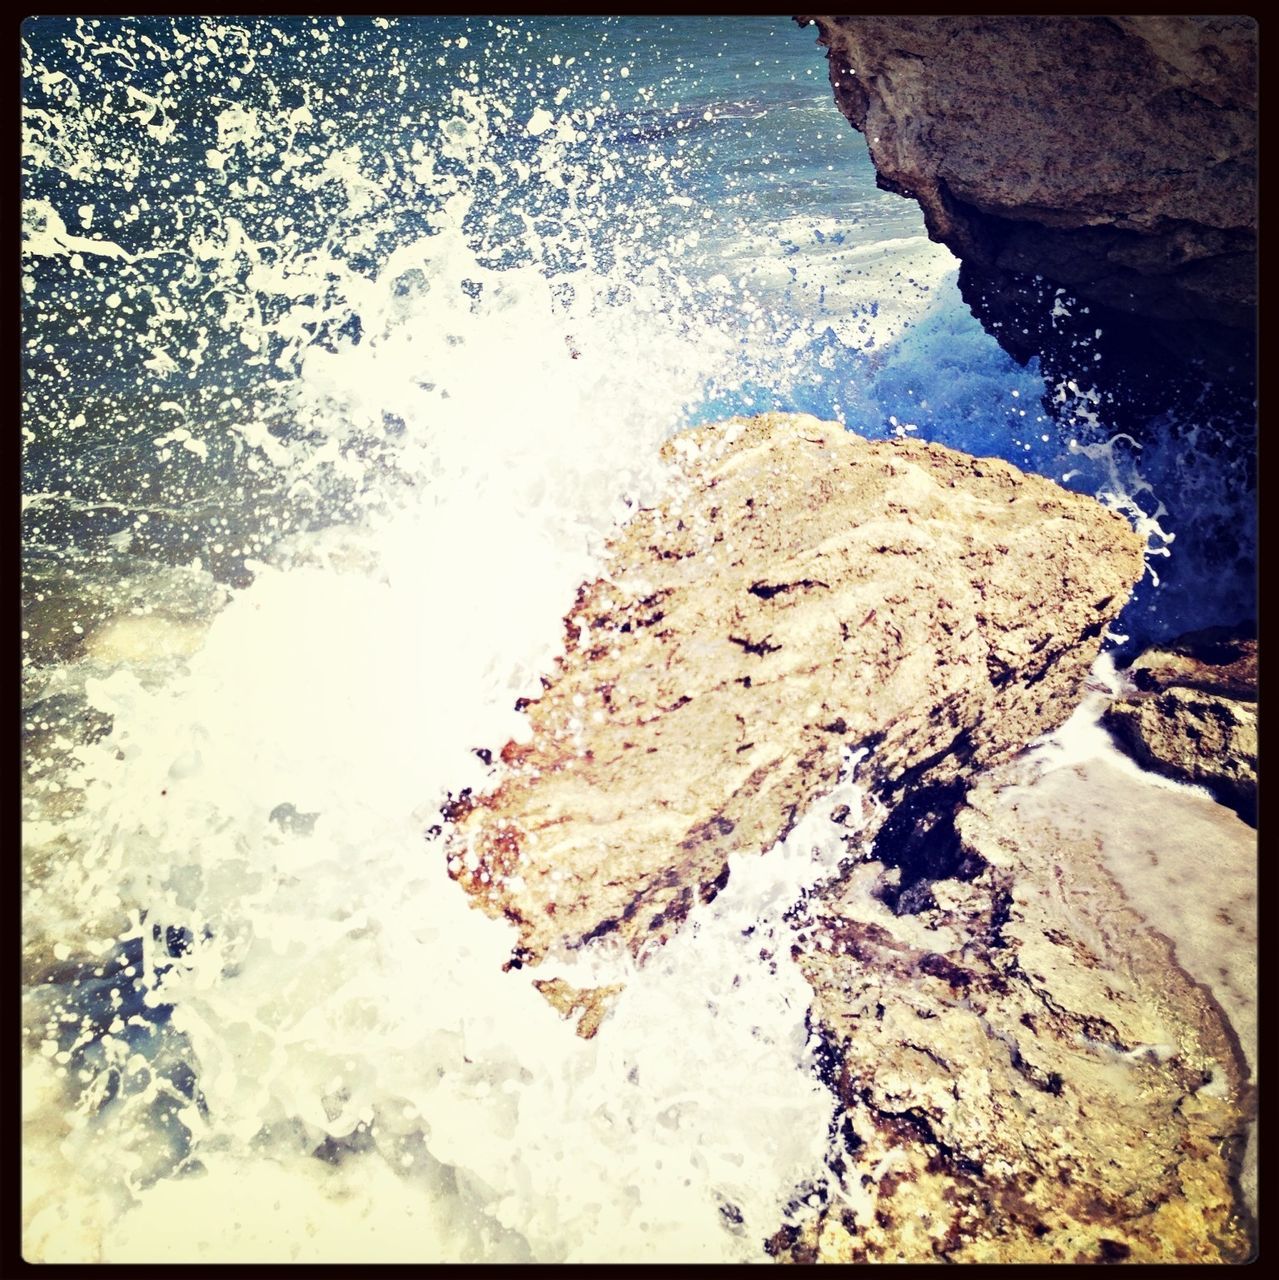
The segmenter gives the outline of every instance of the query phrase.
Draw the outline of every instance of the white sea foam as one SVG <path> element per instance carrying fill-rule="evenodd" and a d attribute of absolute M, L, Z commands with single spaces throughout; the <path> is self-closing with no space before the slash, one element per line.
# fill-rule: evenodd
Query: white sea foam
<path fill-rule="evenodd" d="M 502 972 L 514 934 L 470 908 L 424 834 L 448 793 L 484 785 L 488 771 L 473 752 L 528 733 L 514 700 L 535 690 L 561 644 L 562 616 L 616 523 L 663 492 L 658 446 L 740 351 L 733 326 L 709 320 L 675 266 L 628 236 L 643 210 L 566 153 L 578 140 L 570 117 L 536 109 L 529 123 L 542 181 L 565 188 L 576 216 L 612 218 L 619 233 L 604 264 L 574 221 L 523 223 L 521 260 L 499 264 L 473 222 L 494 136 L 513 111 L 459 89 L 437 135 L 408 156 L 433 226 L 358 270 L 351 257 L 391 220 L 385 176 L 340 138 L 300 152 L 321 106 L 271 114 L 244 103 L 221 109 L 207 181 L 230 183 L 219 206 L 171 249 L 198 288 L 170 291 L 126 254 L 108 299 L 146 298 L 156 314 L 143 353 L 116 346 L 122 363 L 149 352 L 158 378 L 201 364 L 207 346 L 188 340 L 202 295 L 270 392 L 215 424 L 175 399 L 148 441 L 161 468 L 179 451 L 201 465 L 226 454 L 297 504 L 345 494 L 336 522 L 275 540 L 248 563 L 255 579 L 216 611 L 175 625 L 153 599 L 122 605 L 88 635 L 72 681 L 112 727 L 47 784 L 78 803 L 29 824 L 28 946 L 50 978 L 29 997 L 33 1044 L 24 1082 L 27 1127 L 26 1254 L 44 1260 L 394 1259 L 721 1260 L 758 1256 L 796 1186 L 820 1173 L 831 1101 L 809 1068 L 805 984 L 773 931 L 783 910 L 841 847 L 804 826 L 759 866 L 736 866 L 730 887 L 645 969 L 605 952 L 578 959 L 627 983 L 603 1034 L 583 1043 L 518 972 Z M 286 218 L 271 240 L 254 239 L 234 210 L 261 174 L 298 194 L 316 182 L 339 193 L 345 243 L 317 246 Z M 28 131 L 37 158 L 63 169 L 94 151 L 135 176 L 144 150 L 170 137 L 99 142 L 73 112 L 76 131 Z M 29 254 L 99 253 L 43 204 L 29 218 Z M 356 316 L 361 341 L 315 341 Z M 571 273 L 550 264 L 562 250 L 574 254 Z M 282 411 L 304 430 L 271 430 Z"/>
<path fill-rule="evenodd" d="M 105 1105 L 90 1085 L 43 1179 L 33 1178 L 29 1248 L 43 1258 L 171 1259 L 176 1223 L 192 1225 L 182 1257 L 321 1259 L 335 1234 L 370 1243 L 372 1258 L 719 1259 L 756 1256 L 793 1186 L 820 1171 L 831 1100 L 806 1068 L 806 986 L 790 958 L 780 914 L 840 853 L 838 833 L 819 812 L 767 858 L 735 858 L 728 888 L 644 969 L 606 951 L 560 971 L 574 981 L 622 978 L 628 986 L 598 1039 L 580 1042 L 518 972 L 502 973 L 514 932 L 472 911 L 421 834 L 441 779 L 480 781 L 466 731 L 511 724 L 509 665 L 476 646 L 485 632 L 420 621 L 418 585 L 317 566 L 265 571 L 216 618 L 186 677 L 149 693 L 127 669 L 91 684 L 91 698 L 118 726 L 105 742 L 81 751 L 87 795 L 78 913 L 106 943 L 142 939 L 144 980 L 169 961 L 155 932 L 183 928 L 194 942 L 147 998 L 173 1004 L 171 1031 L 186 1036 L 203 1103 L 177 1113 L 193 1147 L 185 1176 L 153 1181 L 173 1137 L 145 1131 L 146 1107 L 160 1088 L 155 1051 L 128 1052 L 113 1026 L 101 1080 L 118 1071 L 121 1093 Z M 56 1130 L 64 1098 L 43 1078 L 33 1124 Z M 327 1138 L 359 1141 L 360 1150 L 330 1171 L 310 1155 Z M 312 827 L 279 820 L 281 805 L 316 817 Z M 109 1171 L 131 1157 L 137 1172 L 122 1183 Z M 213 1195 L 223 1216 L 215 1233 L 205 1224 Z M 281 1205 L 270 1235 L 262 1204 Z"/>
<path fill-rule="evenodd" d="M 948 249 L 922 235 L 864 238 L 856 232 L 856 210 L 850 210 L 849 219 L 803 217 L 745 224 L 719 254 L 723 267 L 740 285 L 758 293 L 762 302 L 776 304 L 779 295 L 788 295 L 800 313 L 814 317 L 791 337 L 812 341 L 829 328 L 848 349 L 873 351 L 888 347 L 901 338 L 915 321 L 932 309 L 941 290 L 954 283 L 959 263 Z M 792 248 L 791 253 L 778 253 L 779 246 Z"/>

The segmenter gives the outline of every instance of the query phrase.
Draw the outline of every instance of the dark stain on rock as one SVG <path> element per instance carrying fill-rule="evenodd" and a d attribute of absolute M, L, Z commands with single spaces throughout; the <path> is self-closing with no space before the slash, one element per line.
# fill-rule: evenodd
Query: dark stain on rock
<path fill-rule="evenodd" d="M 693 894 L 691 887 L 684 887 L 679 894 L 666 904 L 663 910 L 653 917 L 648 927 L 650 931 L 662 928 L 668 924 L 678 924 L 686 918 L 691 907 Z"/>
<path fill-rule="evenodd" d="M 789 1252 L 795 1244 L 799 1235 L 799 1229 L 791 1224 L 784 1224 L 776 1233 L 765 1242 L 764 1249 L 770 1256 L 777 1258 Z"/>
<path fill-rule="evenodd" d="M 745 652 L 758 656 L 762 656 L 779 651 L 782 646 L 770 644 L 768 636 L 757 642 L 729 634 L 728 640 L 742 648 Z"/>
<path fill-rule="evenodd" d="M 761 581 L 753 583 L 748 589 L 749 593 L 763 600 L 768 600 L 780 594 L 799 589 L 809 589 L 815 587 L 829 589 L 829 584 L 821 581 L 807 578 L 796 582 L 776 584 L 769 584 Z"/>
<path fill-rule="evenodd" d="M 701 844 L 732 834 L 736 824 L 721 813 L 713 816 L 705 822 L 694 826 L 680 843 L 679 847 L 686 850 L 694 850 Z"/>
<path fill-rule="evenodd" d="M 966 988 L 973 980 L 973 975 L 938 953 L 926 953 L 919 962 L 919 969 L 928 975 L 940 978 L 956 989 Z"/>

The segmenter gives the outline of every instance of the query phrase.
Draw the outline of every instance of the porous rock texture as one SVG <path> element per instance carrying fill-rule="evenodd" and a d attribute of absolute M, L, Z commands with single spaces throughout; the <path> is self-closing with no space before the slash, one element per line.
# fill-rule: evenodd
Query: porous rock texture
<path fill-rule="evenodd" d="M 1248 1219 L 1235 1185 L 1251 1103 L 1245 1054 L 1213 996 L 1181 968 L 1172 944 L 1129 901 L 1115 867 L 1161 847 L 1145 818 L 1129 824 L 1125 808 L 1142 784 L 1111 785 L 1104 835 L 1091 828 L 1092 778 L 1065 768 L 1037 780 L 1023 758 L 983 776 L 955 823 L 970 868 L 969 879 L 934 882 L 934 905 L 914 915 L 895 915 L 882 901 L 883 863 L 862 861 L 804 905 L 792 952 L 815 991 L 812 1019 L 828 1040 L 826 1077 L 839 1098 L 832 1186 L 817 1217 L 783 1226 L 768 1246 L 777 1257 L 796 1261 L 1107 1262 L 1241 1260 L 1250 1250 Z M 1224 814 L 1225 826 L 1196 812 L 1197 833 L 1214 832 L 1211 850 L 1171 850 L 1163 874 L 1191 869 L 1206 856 L 1228 864 L 1233 892 L 1252 883 L 1256 855 L 1246 827 L 1221 808 L 1190 794 L 1187 803 Z M 1181 897 L 1137 868 L 1132 887 L 1149 908 Z M 1157 794 L 1143 800 L 1143 813 L 1172 816 Z M 1225 949 L 1248 968 L 1247 946 Z"/>
<path fill-rule="evenodd" d="M 1133 16 L 859 16 L 797 18 L 818 26 L 838 107 L 865 136 L 882 187 L 918 200 L 931 236 L 949 246 L 970 270 L 967 292 L 1001 291 L 1000 272 L 1042 278 L 1087 301 L 1160 322 L 1170 342 L 1189 320 L 1241 334 L 1252 333 L 1256 307 L 1257 24 L 1249 17 Z"/>
<path fill-rule="evenodd" d="M 1143 766 L 1206 788 L 1255 826 L 1257 803 L 1257 656 L 1255 636 L 1242 632 L 1216 628 L 1183 636 L 1166 647 L 1148 650 L 1133 663 L 1128 673 L 1138 692 L 1111 703 L 1103 719 L 1118 741 Z"/>
<path fill-rule="evenodd" d="M 1188 633 L 1166 644 L 1152 647 L 1140 654 L 1128 667 L 1129 678 L 1142 693 L 1155 693 L 1175 686 L 1233 699 L 1253 702 L 1257 700 L 1258 656 L 1255 629 L 1250 623 L 1234 627 L 1215 627 Z"/>
<path fill-rule="evenodd" d="M 665 446 L 676 475 L 668 499 L 637 514 L 615 538 L 600 578 L 583 586 L 566 623 L 565 651 L 540 698 L 528 706 L 532 738 L 504 747 L 492 789 L 451 809 L 450 869 L 484 909 L 519 925 L 519 964 L 613 933 L 635 952 L 666 940 L 699 896 L 710 899 L 726 881 L 730 852 L 766 852 L 839 777 L 849 750 L 868 748 L 857 781 L 891 806 L 913 787 L 945 788 L 979 765 L 998 762 L 1064 718 L 1112 620 L 1143 571 L 1143 544 L 1123 519 L 1093 501 L 1008 465 L 914 440 L 870 442 L 808 416 L 774 414 L 686 431 Z"/>

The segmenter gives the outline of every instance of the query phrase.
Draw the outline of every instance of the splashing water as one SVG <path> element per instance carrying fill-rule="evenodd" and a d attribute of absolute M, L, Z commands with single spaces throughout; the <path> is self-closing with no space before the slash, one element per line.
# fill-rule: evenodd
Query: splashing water
<path fill-rule="evenodd" d="M 768 856 L 736 858 L 730 887 L 642 970 L 604 948 L 559 971 L 571 982 L 627 982 L 601 1036 L 580 1042 L 520 973 L 502 973 L 513 931 L 469 908 L 424 833 L 450 794 L 486 785 L 477 751 L 528 733 L 515 700 L 536 691 L 560 644 L 563 612 L 618 522 L 664 493 L 658 445 L 682 425 L 772 407 L 814 412 L 872 436 L 911 432 L 1006 456 L 1127 502 L 1141 487 L 1090 434 L 1076 453 L 1032 410 L 1038 380 L 1013 366 L 954 300 L 954 260 L 923 236 L 914 206 L 878 192 L 862 145 L 836 117 L 810 37 L 771 20 L 605 22 L 437 19 L 36 19 L 24 26 L 24 697 L 26 740 L 26 1255 L 45 1260 L 755 1259 L 784 1215 L 820 1192 L 831 1098 L 816 1082 L 806 1027 L 807 989 L 780 940 L 782 911 L 839 862 L 842 834 L 821 806 Z M 1153 544 L 1166 543 L 1158 504 L 1146 503 Z"/>
<path fill-rule="evenodd" d="M 473 63 L 388 153 L 357 139 L 316 77 L 286 83 L 244 26 L 168 23 L 164 33 L 79 20 L 61 32 L 75 76 L 30 56 L 26 80 L 61 108 L 32 108 L 27 135 L 28 433 L 30 545 L 72 575 L 105 580 L 86 628 L 83 591 L 58 663 L 29 664 L 29 714 L 48 766 L 29 790 L 29 1003 L 27 1250 L 40 1258 L 272 1257 L 733 1257 L 757 1255 L 797 1183 L 820 1166 L 829 1101 L 808 1072 L 802 981 L 785 956 L 769 968 L 710 918 L 644 974 L 631 973 L 607 1038 L 581 1043 L 525 980 L 501 973 L 511 932 L 470 911 L 421 835 L 450 791 L 484 783 L 475 748 L 527 732 L 513 706 L 557 652 L 563 608 L 618 520 L 662 491 L 657 449 L 713 380 L 749 357 L 731 323 L 732 289 L 708 289 L 680 269 L 677 240 L 644 235 L 647 222 L 704 224 L 655 145 L 623 158 L 592 108 L 520 111 L 477 86 Z M 235 99 L 212 99 L 202 132 L 183 120 L 211 58 Z M 321 61 L 329 36 L 271 27 L 284 56 Z M 689 1056 L 671 1054 L 671 1016 L 701 1033 Z M 52 200 L 33 193 L 69 183 L 98 189 Z M 143 91 L 128 81 L 144 59 L 158 62 Z M 758 891 L 743 917 L 767 935 Z M 60 321 L 60 294 L 89 322 Z M 100 211 L 145 189 L 108 224 Z M 77 232 L 58 211 L 83 199 Z M 388 74 L 411 76 L 393 48 Z"/>

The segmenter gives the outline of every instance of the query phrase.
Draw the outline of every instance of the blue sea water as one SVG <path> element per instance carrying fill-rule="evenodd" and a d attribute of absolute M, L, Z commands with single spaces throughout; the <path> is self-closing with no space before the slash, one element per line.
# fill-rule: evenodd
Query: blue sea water
<path fill-rule="evenodd" d="M 30 220 L 51 206 L 73 237 L 110 242 L 111 252 L 38 252 L 24 258 L 26 450 L 29 555 L 90 551 L 130 527 L 133 554 L 173 561 L 199 555 L 229 582 L 244 581 L 243 556 L 210 552 L 212 528 L 235 527 L 250 546 L 262 546 L 271 480 L 247 475 L 228 446 L 228 420 L 249 411 L 284 439 L 306 434 L 288 387 L 302 343 L 337 349 L 362 342 L 362 315 L 340 275 L 374 276 L 394 248 L 439 228 L 449 175 L 464 177 L 469 205 L 462 224 L 479 262 L 499 269 L 531 261 L 566 290 L 581 270 L 678 270 L 708 316 L 747 326 L 764 316 L 767 332 L 740 361 L 707 381 L 688 421 L 774 407 L 837 417 L 869 437 L 905 430 L 977 453 L 996 454 L 1084 491 L 1117 493 L 1157 522 L 1151 549 L 1182 552 L 1154 566 L 1130 623 L 1145 638 L 1250 612 L 1249 503 L 1244 475 L 1184 457 L 1154 459 L 1121 442 L 1103 458 L 1072 453 L 1071 439 L 1095 447 L 1115 434 L 1083 386 L 1061 392 L 1083 410 L 1073 421 L 1044 414 L 1034 367 L 1020 370 L 966 312 L 912 202 L 877 190 L 863 141 L 834 110 L 813 33 L 769 18 L 445 19 L 249 20 L 215 29 L 195 19 L 46 19 L 26 24 L 24 193 Z M 486 122 L 482 158 L 446 144 L 427 182 L 415 171 L 459 93 L 507 113 Z M 235 236 L 261 245 L 264 262 L 328 261 L 301 297 L 315 314 L 298 325 L 299 296 L 263 290 Z M 580 113 L 559 159 L 574 181 L 548 180 L 527 122 L 535 110 Z M 175 452 L 160 468 L 150 464 L 157 419 L 198 421 L 209 455 Z M 1235 559 L 1195 546 L 1197 525 L 1227 511 L 1242 545 Z M 340 499 L 327 492 L 294 519 L 330 520 Z M 131 523 L 139 506 L 150 507 L 149 529 Z M 352 156 L 358 185 L 340 174 Z"/>
<path fill-rule="evenodd" d="M 1254 512 L 1249 459 L 1212 420 L 1153 423 L 1139 438 L 1121 431 L 1084 377 L 1052 388 L 1005 353 L 959 299 L 954 259 L 928 240 L 915 203 L 879 190 L 863 142 L 836 110 L 813 32 L 776 18 L 38 18 L 23 24 L 24 679 L 31 876 L 32 1043 L 94 1121 L 106 1156 L 146 1148 L 128 1195 L 164 1186 L 203 1149 L 203 1171 L 283 1130 L 354 1143 L 336 1086 L 285 1086 L 304 1051 L 338 1078 L 349 1051 L 373 1079 L 404 1026 L 393 960 L 324 949 L 325 930 L 403 932 L 401 862 L 366 841 L 475 778 L 471 747 L 505 741 L 512 692 L 537 673 L 574 585 L 613 522 L 647 491 L 655 447 L 677 427 L 771 409 L 810 412 L 872 438 L 911 434 L 1035 470 L 1121 509 L 1149 537 L 1150 571 L 1116 628 L 1129 645 L 1253 613 Z M 302 994 L 284 1018 L 253 966 L 269 934 L 296 937 L 294 980 L 340 993 L 345 965 L 369 963 L 370 1047 L 329 1052 L 278 1030 L 301 1021 Z M 483 1248 L 542 1257 L 555 1225 L 503 1203 L 490 1170 L 449 1151 L 438 1100 L 434 1139 L 397 1131 L 395 1156 L 423 1141 L 434 1166 L 465 1170 Z M 290 857 L 332 882 L 334 866 L 360 868 L 345 903 L 303 896 Z M 138 1242 L 100 1224 L 92 1247 L 123 1258 Z M 134 1057 L 160 1062 L 128 1110 Z M 412 1050 L 443 1054 L 444 1018 Z M 385 1130 L 389 1082 L 365 1099 Z M 320 813 L 319 837 L 278 815 Z"/>

